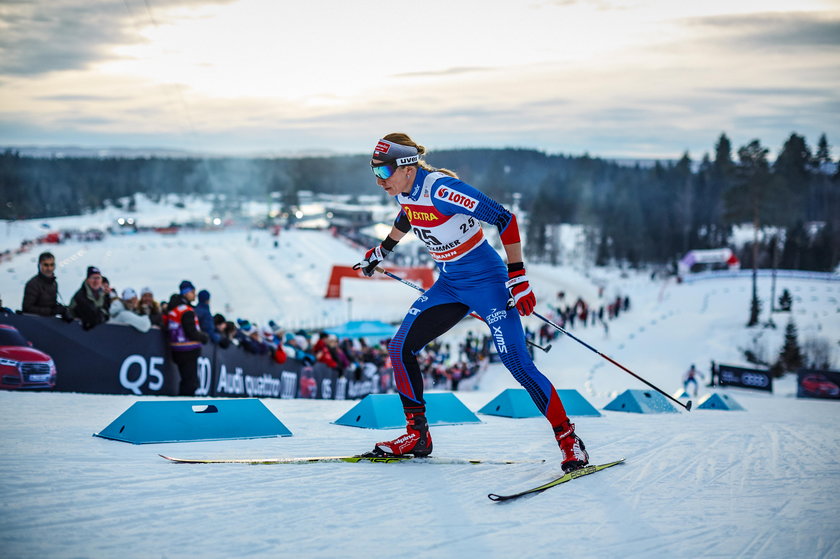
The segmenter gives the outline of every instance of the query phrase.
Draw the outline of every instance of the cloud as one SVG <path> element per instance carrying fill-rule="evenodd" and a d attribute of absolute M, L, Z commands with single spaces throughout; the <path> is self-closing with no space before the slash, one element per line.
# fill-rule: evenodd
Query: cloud
<path fill-rule="evenodd" d="M 397 74 L 393 76 L 400 78 L 407 77 L 411 78 L 418 77 L 435 77 L 459 75 L 480 72 L 484 72 L 492 70 L 491 68 L 481 67 L 456 67 L 439 70 L 412 72 Z"/>
<path fill-rule="evenodd" d="M 828 14 L 794 12 L 792 13 L 763 13 L 740 15 L 711 16 L 686 20 L 687 25 L 711 28 L 720 32 L 732 34 L 735 45 L 746 47 L 778 50 L 783 48 L 798 47 L 840 47 L 840 15 L 835 12 Z"/>
<path fill-rule="evenodd" d="M 142 27 L 156 23 L 155 17 L 169 8 L 212 3 L 228 3 L 233 0 L 170 0 L 155 3 L 154 15 L 147 1 L 127 0 L 120 2 L 109 0 L 3 0 L 0 10 L 0 74 L 31 76 L 57 71 L 83 69 L 95 62 L 115 58 L 111 48 L 118 45 L 134 44 L 143 41 L 138 32 Z"/>
<path fill-rule="evenodd" d="M 826 87 L 738 87 L 725 88 L 707 88 L 704 90 L 713 93 L 743 97 L 741 96 L 756 97 L 760 96 L 769 97 L 791 97 L 812 98 L 831 97 L 838 93 L 833 89 Z"/>
<path fill-rule="evenodd" d="M 53 101 L 66 103 L 83 102 L 99 102 L 122 101 L 129 99 L 125 97 L 119 97 L 99 95 L 89 95 L 67 94 L 65 95 L 52 95 L 36 96 L 32 99 L 39 101 Z"/>

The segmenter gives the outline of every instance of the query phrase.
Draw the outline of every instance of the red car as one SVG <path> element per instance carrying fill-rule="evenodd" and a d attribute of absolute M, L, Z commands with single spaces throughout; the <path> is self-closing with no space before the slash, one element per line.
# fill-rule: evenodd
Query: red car
<path fill-rule="evenodd" d="M 836 397 L 840 392 L 840 388 L 835 384 L 822 375 L 816 374 L 806 375 L 802 380 L 802 388 L 807 392 L 816 395 L 823 396 Z"/>
<path fill-rule="evenodd" d="M 31 343 L 26 340 L 14 326 L 0 324 L 0 389 L 50 389 L 55 387 L 57 373 L 55 365 L 51 357 L 43 352 L 31 347 Z"/>

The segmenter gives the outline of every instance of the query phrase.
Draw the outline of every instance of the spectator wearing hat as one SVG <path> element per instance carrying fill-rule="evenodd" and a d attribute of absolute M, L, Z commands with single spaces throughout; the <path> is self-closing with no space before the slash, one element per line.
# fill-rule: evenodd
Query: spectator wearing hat
<path fill-rule="evenodd" d="M 277 347 L 277 342 L 275 338 L 274 330 L 268 325 L 261 326 L 260 333 L 261 339 L 263 343 L 266 347 L 269 353 L 273 353 Z"/>
<path fill-rule="evenodd" d="M 260 355 L 267 353 L 269 349 L 262 339 L 259 327 L 249 321 L 241 321 L 239 331 L 237 334 L 238 345 L 248 352 Z"/>
<path fill-rule="evenodd" d="M 226 326 L 227 324 L 226 318 L 222 314 L 218 313 L 212 317 L 213 325 L 213 332 L 218 335 L 220 341 L 216 342 L 219 347 L 224 349 L 231 345 L 231 336 L 228 335 Z M 234 332 L 235 334 L 235 327 Z"/>
<path fill-rule="evenodd" d="M 212 343 L 219 345 L 221 336 L 216 329 L 212 312 L 209 305 L 211 297 L 209 291 L 205 290 L 198 291 L 198 303 L 195 307 L 195 312 L 200 328 L 203 332 L 207 333 Z"/>
<path fill-rule="evenodd" d="M 102 275 L 102 288 L 105 294 L 105 309 L 110 312 L 110 306 L 111 302 L 119 298 L 116 288 L 112 287 L 108 278 Z"/>
<path fill-rule="evenodd" d="M 38 273 L 29 280 L 26 284 L 21 308 L 23 313 L 45 316 L 65 315 L 66 311 L 65 307 L 57 302 L 58 288 L 55 273 L 55 256 L 49 252 L 44 252 L 39 255 L 38 262 Z"/>
<path fill-rule="evenodd" d="M 228 321 L 226 320 L 223 326 L 219 326 L 220 331 L 223 331 L 224 337 L 228 340 L 226 344 L 224 341 L 220 345 L 220 347 L 227 347 L 231 345 L 237 346 L 239 342 L 237 338 L 238 329 L 236 324 L 232 321 Z"/>
<path fill-rule="evenodd" d="M 192 396 L 199 386 L 197 361 L 201 353 L 201 345 L 209 341 L 208 335 L 200 330 L 198 319 L 191 304 L 196 298 L 195 286 L 189 281 L 184 279 L 179 286 L 179 292 L 173 295 L 170 299 L 167 316 L 168 339 L 172 357 L 178 368 L 180 376 L 179 396 Z"/>
<path fill-rule="evenodd" d="M 291 357 L 303 362 L 308 365 L 314 365 L 316 361 L 315 356 L 309 352 L 309 347 L 306 345 L 304 336 L 297 336 L 291 332 L 287 332 L 284 336 L 283 346 L 289 349 L 292 353 Z M 300 343 L 302 339 L 304 343 Z"/>
<path fill-rule="evenodd" d="M 111 317 L 108 323 L 123 324 L 131 326 L 141 332 L 148 332 L 151 327 L 151 322 L 148 316 L 139 315 L 135 312 L 138 302 L 138 296 L 134 289 L 130 288 L 124 289 L 121 297 L 114 300 L 111 305 L 110 312 Z"/>
<path fill-rule="evenodd" d="M 83 329 L 89 330 L 99 324 L 106 322 L 109 318 L 109 313 L 106 305 L 107 297 L 102 284 L 102 276 L 100 270 L 94 266 L 88 266 L 86 278 L 79 290 L 74 295 L 68 309 L 72 317 L 80 319 Z"/>
<path fill-rule="evenodd" d="M 270 335 L 272 355 L 275 361 L 280 364 L 285 363 L 288 358 L 295 358 L 295 351 L 290 347 L 285 344 L 285 330 L 273 320 L 269 320 L 269 329 L 271 332 L 271 337 Z"/>
<path fill-rule="evenodd" d="M 318 341 L 314 345 L 312 349 L 317 361 L 324 364 L 333 369 L 339 371 L 339 365 L 337 361 L 335 353 L 331 350 L 329 342 L 330 342 L 331 336 L 325 332 L 320 332 Z"/>
<path fill-rule="evenodd" d="M 140 292 L 140 300 L 139 300 L 136 312 L 141 315 L 148 316 L 153 326 L 163 327 L 163 312 L 159 303 L 154 298 L 152 290 L 148 287 L 143 287 Z"/>

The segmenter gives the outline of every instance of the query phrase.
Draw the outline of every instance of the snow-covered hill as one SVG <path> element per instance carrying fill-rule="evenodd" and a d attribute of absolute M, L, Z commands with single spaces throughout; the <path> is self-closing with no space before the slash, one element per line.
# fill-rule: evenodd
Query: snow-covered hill
<path fill-rule="evenodd" d="M 0 498 L 7 516 L 0 529 L 0 547 L 5 557 L 352 557 L 421 555 L 425 557 L 840 557 L 840 441 L 837 436 L 840 402 L 796 399 L 793 377 L 776 382 L 774 395 L 728 390 L 746 412 L 700 411 L 650 416 L 606 411 L 601 418 L 574 418 L 594 463 L 625 456 L 628 463 L 518 502 L 494 505 L 485 495 L 524 488 L 550 478 L 559 471 L 559 454 L 545 420 L 480 416 L 483 423 L 434 428 L 435 455 L 484 458 L 545 458 L 547 463 L 507 465 L 333 464 L 286 466 L 189 466 L 166 463 L 156 453 L 190 457 L 308 456 L 357 453 L 399 432 L 350 428 L 331 423 L 354 405 L 354 401 L 262 400 L 295 434 L 290 438 L 135 446 L 92 437 L 139 398 L 77 394 L 0 392 L 0 432 L 4 445 Z M 161 299 L 186 277 L 213 294 L 213 310 L 262 322 L 273 319 L 293 327 L 344 321 L 347 317 L 399 319 L 416 294 L 397 282 L 346 281 L 343 300 L 324 300 L 330 265 L 357 262 L 357 251 L 324 232 L 282 231 L 276 248 L 270 233 L 241 231 L 157 235 L 108 236 L 104 242 L 50 246 L 57 258 L 60 289 L 66 301 L 79 286 L 87 265 L 96 264 L 117 288 L 150 286 Z M 561 291 L 595 305 L 618 294 L 630 296 L 631 309 L 604 327 L 573 328 L 575 335 L 671 393 L 679 387 L 682 373 L 693 362 L 705 373 L 711 360 L 744 366 L 743 348 L 753 348 L 772 360 L 779 351 L 788 314 L 774 314 L 775 329 L 746 329 L 750 279 L 713 279 L 687 284 L 651 280 L 648 276 L 596 269 L 587 272 L 536 265 L 528 268 L 545 314 Z M 561 388 L 576 388 L 599 409 L 626 388 L 644 388 L 640 383 L 568 337 L 560 337 L 548 354 L 537 353 L 537 365 Z M 793 314 L 801 339 L 823 337 L 833 346 L 835 368 L 840 350 L 840 282 L 779 278 L 776 293 L 787 287 L 794 296 Z M 6 305 L 18 309 L 24 283 L 36 270 L 37 249 L 0 265 L 0 292 Z M 478 390 L 457 395 L 474 412 L 515 381 L 498 365 L 492 365 Z M 763 278 L 758 286 L 767 310 L 771 283 Z M 458 332 L 483 327 L 464 321 Z"/>

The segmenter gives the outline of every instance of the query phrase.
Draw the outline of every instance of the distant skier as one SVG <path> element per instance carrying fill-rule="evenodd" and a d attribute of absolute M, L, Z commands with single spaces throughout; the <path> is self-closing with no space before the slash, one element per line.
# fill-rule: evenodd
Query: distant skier
<path fill-rule="evenodd" d="M 683 380 L 684 386 L 684 390 L 687 394 L 689 384 L 693 384 L 693 396 L 696 398 L 698 394 L 698 382 L 697 377 L 703 378 L 703 375 L 696 368 L 693 363 L 684 375 Z"/>
<path fill-rule="evenodd" d="M 377 443 L 373 452 L 381 454 L 427 456 L 432 452 L 432 438 L 429 432 L 423 395 L 423 379 L 415 353 L 454 326 L 471 310 L 482 316 L 490 329 L 498 353 L 504 365 L 526 389 L 537 406 L 550 422 L 563 456 L 562 469 L 568 472 L 588 465 L 588 455 L 581 439 L 577 436 L 553 385 L 536 367 L 528 353 L 520 317 L 533 313 L 536 300 L 526 275 L 516 217 L 501 205 L 473 187 L 459 180 L 453 171 L 432 168 L 420 158 L 426 150 L 405 134 L 393 133 L 378 141 L 370 164 L 378 185 L 402 207 L 387 238 L 379 246 L 369 249 L 359 264 L 366 276 L 372 276 L 376 268 L 394 249 L 403 236 L 411 230 L 424 243 L 438 267 L 439 276 L 434 285 L 414 302 L 389 346 L 397 390 L 400 394 L 407 422 L 407 433 L 394 440 Z M 508 262 L 507 267 L 484 236 L 480 220 L 497 226 Z M 518 312 L 508 309 L 509 300 Z"/>

